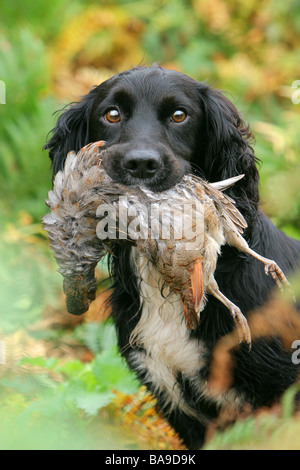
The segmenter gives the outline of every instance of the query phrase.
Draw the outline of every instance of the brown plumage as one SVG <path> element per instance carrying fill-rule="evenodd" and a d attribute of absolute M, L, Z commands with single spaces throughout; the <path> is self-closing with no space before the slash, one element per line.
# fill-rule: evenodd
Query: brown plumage
<path fill-rule="evenodd" d="M 101 166 L 101 147 L 104 143 L 100 141 L 86 146 L 79 153 L 69 152 L 64 169 L 57 174 L 47 204 L 52 211 L 43 218 L 44 227 L 47 232 L 54 255 L 59 265 L 59 272 L 63 275 L 67 308 L 70 313 L 80 314 L 85 312 L 95 297 L 96 289 L 95 268 L 98 262 L 106 253 L 111 243 L 130 243 L 153 264 L 162 277 L 170 292 L 178 292 L 181 298 L 186 325 L 190 330 L 197 327 L 199 316 L 205 305 L 205 293 L 213 295 L 228 308 L 237 327 L 240 340 L 251 344 L 251 336 L 247 321 L 240 309 L 221 293 L 214 278 L 217 259 L 221 246 L 226 243 L 255 257 L 264 264 L 266 274 L 270 274 L 280 288 L 288 282 L 283 273 L 276 263 L 263 257 L 251 250 L 241 234 L 248 225 L 242 215 L 236 208 L 233 200 L 221 192 L 244 176 L 243 175 L 221 182 L 211 184 L 193 175 L 187 175 L 174 187 L 158 194 L 142 187 L 128 187 L 114 182 Z"/>

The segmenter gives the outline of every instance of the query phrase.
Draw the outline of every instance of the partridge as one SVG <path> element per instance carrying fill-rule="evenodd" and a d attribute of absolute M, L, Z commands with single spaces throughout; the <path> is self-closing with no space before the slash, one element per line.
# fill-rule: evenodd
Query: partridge
<path fill-rule="evenodd" d="M 211 294 L 227 307 L 236 325 L 240 342 L 244 341 L 251 346 L 251 335 L 247 321 L 241 310 L 220 291 L 214 276 L 217 260 L 222 246 L 226 243 L 252 256 L 264 264 L 265 274 L 270 274 L 280 288 L 289 284 L 283 272 L 275 262 L 260 255 L 250 248 L 242 235 L 247 223 L 231 198 L 222 192 L 244 176 L 240 175 L 217 183 L 209 183 L 191 174 L 185 175 L 175 187 L 159 193 L 152 192 L 146 187 L 128 187 L 112 180 L 102 167 L 101 148 L 104 142 L 100 141 L 88 145 L 77 153 L 69 152 L 64 169 L 57 173 L 46 203 L 50 209 L 50 213 L 43 217 L 43 225 L 48 234 L 50 245 L 59 266 L 59 271 L 63 276 L 67 310 L 74 314 L 81 314 L 88 310 L 90 303 L 95 299 L 96 289 L 95 267 L 101 258 L 112 249 L 114 243 L 130 243 L 153 264 L 162 277 L 170 292 L 177 292 L 180 297 L 187 329 L 195 329 L 199 323 L 200 313 L 204 308 L 207 294 Z"/>

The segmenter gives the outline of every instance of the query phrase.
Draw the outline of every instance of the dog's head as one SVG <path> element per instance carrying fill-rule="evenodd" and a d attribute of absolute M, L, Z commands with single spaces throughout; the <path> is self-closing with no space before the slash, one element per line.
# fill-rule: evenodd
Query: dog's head
<path fill-rule="evenodd" d="M 54 174 L 63 167 L 67 153 L 72 150 L 77 151 L 89 142 L 101 140 L 107 141 L 102 153 L 104 167 L 109 175 L 117 181 L 129 185 L 143 184 L 155 191 L 162 191 L 175 185 L 185 173 L 192 172 L 197 173 L 211 181 L 221 180 L 241 173 L 245 174 L 244 180 L 236 185 L 234 191 L 237 199 L 242 198 L 255 205 L 258 201 L 258 176 L 255 156 L 250 145 L 252 136 L 233 104 L 220 92 L 181 73 L 155 66 L 151 67 L 138 67 L 119 74 L 92 89 L 80 102 L 71 104 L 60 116 L 49 140 L 45 147 L 50 150 Z"/>

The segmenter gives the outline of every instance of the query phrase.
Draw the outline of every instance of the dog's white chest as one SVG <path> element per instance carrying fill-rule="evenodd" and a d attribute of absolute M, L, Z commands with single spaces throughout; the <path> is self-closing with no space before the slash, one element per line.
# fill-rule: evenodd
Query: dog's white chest
<path fill-rule="evenodd" d="M 189 376 L 195 374 L 203 364 L 203 357 L 204 347 L 198 340 L 189 338 L 189 333 L 185 325 L 180 296 L 174 293 L 163 292 L 163 294 L 168 294 L 166 298 L 161 294 L 162 284 L 162 280 L 160 275 L 153 266 L 145 257 L 135 253 L 135 261 L 140 279 L 140 290 L 141 302 L 143 302 L 143 312 L 139 323 L 134 332 L 137 338 L 137 342 L 142 344 L 147 353 L 159 362 L 168 364 L 174 373 L 180 372 Z"/>
<path fill-rule="evenodd" d="M 191 339 L 185 324 L 179 295 L 173 293 L 164 298 L 161 293 L 162 283 L 160 275 L 146 258 L 133 249 L 133 258 L 140 281 L 140 294 L 143 307 L 141 318 L 131 337 L 132 343 L 141 344 L 145 352 L 137 351 L 131 352 L 131 359 L 136 369 L 146 372 L 150 381 L 155 384 L 158 391 L 163 389 L 167 393 L 168 401 L 178 404 L 180 393 L 177 383 L 178 373 L 195 380 L 204 364 L 205 347 L 199 340 Z"/>
<path fill-rule="evenodd" d="M 211 395 L 206 382 L 201 379 L 200 371 L 206 364 L 207 350 L 203 341 L 191 337 L 186 327 L 179 294 L 171 293 L 166 298 L 162 294 L 162 278 L 150 262 L 133 247 L 132 257 L 140 282 L 140 295 L 143 306 L 141 317 L 131 336 L 131 341 L 133 349 L 130 355 L 130 361 L 133 368 L 145 377 L 145 381 L 151 383 L 156 393 L 164 397 L 166 410 L 170 411 L 174 408 L 179 408 L 185 413 L 197 419 L 204 420 L 183 398 L 178 379 L 179 375 L 184 379 L 188 379 L 194 390 L 195 396 L 206 397 L 220 405 L 231 403 L 239 406 L 243 401 L 242 397 L 237 396 L 235 390 L 231 389 L 224 393 Z M 142 349 L 134 349 L 134 344 L 141 345 Z"/>

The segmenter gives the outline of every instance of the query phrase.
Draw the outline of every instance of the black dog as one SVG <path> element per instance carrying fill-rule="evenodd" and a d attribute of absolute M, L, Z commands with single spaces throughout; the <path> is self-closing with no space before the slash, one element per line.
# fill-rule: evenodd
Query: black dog
<path fill-rule="evenodd" d="M 80 102 L 73 104 L 59 117 L 51 138 L 45 147 L 50 150 L 54 174 L 63 167 L 67 153 L 72 150 L 77 151 L 89 142 L 102 140 L 106 141 L 103 165 L 112 178 L 129 186 L 141 182 L 152 190 L 159 192 L 175 185 L 185 173 L 193 172 L 213 182 L 241 174 L 246 176 L 227 192 L 233 197 L 248 223 L 245 237 L 252 248 L 265 257 L 275 260 L 287 274 L 296 269 L 300 255 L 300 242 L 290 239 L 273 226 L 270 220 L 259 211 L 259 201 L 257 160 L 251 147 L 252 136 L 233 104 L 219 92 L 180 73 L 156 67 L 140 67 L 124 72 L 93 88 Z M 235 364 L 233 387 L 228 394 L 212 398 L 206 385 L 209 374 L 212 350 L 218 339 L 233 329 L 233 322 L 224 305 L 214 298 L 209 298 L 197 330 L 188 333 L 181 319 L 183 313 L 179 311 L 166 323 L 159 312 L 164 301 L 159 286 L 159 281 L 146 265 L 141 270 L 131 248 L 116 246 L 111 261 L 113 287 L 110 302 L 117 331 L 120 350 L 130 367 L 157 398 L 158 408 L 179 434 L 188 448 L 197 449 L 203 444 L 207 423 L 217 416 L 223 405 L 234 402 L 239 406 L 246 402 L 255 407 L 271 405 L 289 385 L 296 380 L 297 366 L 292 363 L 290 354 L 283 349 L 278 338 L 254 341 L 251 352 L 244 343 L 234 354 Z M 242 309 L 244 314 L 264 304 L 275 284 L 265 275 L 259 262 L 226 245 L 219 259 L 215 276 L 221 291 Z M 138 324 L 140 342 L 135 345 L 130 342 L 130 335 Z"/>

